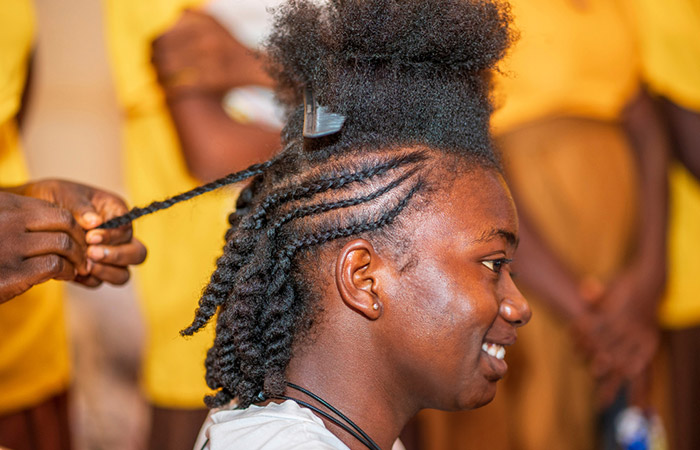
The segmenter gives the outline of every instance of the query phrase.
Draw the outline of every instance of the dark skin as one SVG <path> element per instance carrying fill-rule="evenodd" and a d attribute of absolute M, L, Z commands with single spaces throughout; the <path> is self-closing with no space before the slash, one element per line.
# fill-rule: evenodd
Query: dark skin
<path fill-rule="evenodd" d="M 639 177 L 638 192 L 641 199 L 635 252 L 628 262 L 608 285 L 594 279 L 579 279 L 564 266 L 530 227 L 526 217 L 521 218 L 522 243 L 518 255 L 529 263 L 517 268 L 523 284 L 534 291 L 556 313 L 569 324 L 598 384 L 598 400 L 602 407 L 609 405 L 623 384 L 630 385 L 632 402 L 645 406 L 649 366 L 658 346 L 658 327 L 655 320 L 655 313 L 665 282 L 665 247 L 667 204 L 667 184 L 666 173 L 669 155 L 669 144 L 659 116 L 651 98 L 642 91 L 628 106 L 623 113 L 623 123 L 636 157 Z"/>
<path fill-rule="evenodd" d="M 700 147 L 700 112 L 687 109 L 666 98 L 661 98 L 658 102 L 664 115 L 668 127 L 673 139 L 674 156 L 698 179 L 700 179 L 700 153 L 698 150 Z"/>
<path fill-rule="evenodd" d="M 489 355 L 480 348 L 485 342 L 507 346 L 516 342 L 516 328 L 525 324 L 530 318 L 529 306 L 514 284 L 505 260 L 511 257 L 517 244 L 518 224 L 513 201 L 501 176 L 493 171 L 478 168 L 441 185 L 428 207 L 404 219 L 404 226 L 416 230 L 410 253 L 416 264 L 403 272 L 404 263 L 389 252 L 382 252 L 367 239 L 352 239 L 338 251 L 323 251 L 320 263 L 330 278 L 323 296 L 324 315 L 314 332 L 312 344 L 302 342 L 297 346 L 287 372 L 288 380 L 306 387 L 338 408 L 370 435 L 381 448 L 390 448 L 410 418 L 423 408 L 454 410 L 477 408 L 492 400 L 496 392 L 496 384 L 508 368 L 505 361 Z M 330 422 L 324 420 L 325 426 L 351 449 L 365 448 L 361 443 Z M 442 170 L 436 170 L 434 179 L 451 178 Z M 288 394 L 315 403 L 294 390 Z"/>
<path fill-rule="evenodd" d="M 125 284 L 129 278 L 129 265 L 140 264 L 146 258 L 146 248 L 132 236 L 131 226 L 113 230 L 99 230 L 93 229 L 108 220 L 129 211 L 124 202 L 116 195 L 88 186 L 61 180 L 42 180 L 11 188 L 0 188 L 0 240 L 4 243 L 0 248 L 0 304 L 49 279 L 71 280 L 93 288 L 104 282 L 117 285 Z"/>
<path fill-rule="evenodd" d="M 179 136 L 184 156 L 191 174 L 197 178 L 206 182 L 268 159 L 279 148 L 279 133 L 252 123 L 240 123 L 231 119 L 221 105 L 222 98 L 228 90 L 238 87 L 252 85 L 269 87 L 272 83 L 263 70 L 260 58 L 237 40 L 212 17 L 202 12 L 187 10 L 173 27 L 154 41 L 152 59 L 159 81 L 165 92 L 168 105 Z"/>

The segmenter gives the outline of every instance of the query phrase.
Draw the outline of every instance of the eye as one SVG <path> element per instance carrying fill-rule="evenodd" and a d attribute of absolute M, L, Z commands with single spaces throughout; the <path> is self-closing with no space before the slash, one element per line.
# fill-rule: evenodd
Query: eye
<path fill-rule="evenodd" d="M 512 259 L 501 258 L 497 259 L 491 260 L 486 260 L 482 261 L 482 264 L 495 273 L 500 273 L 503 267 L 511 263 Z"/>

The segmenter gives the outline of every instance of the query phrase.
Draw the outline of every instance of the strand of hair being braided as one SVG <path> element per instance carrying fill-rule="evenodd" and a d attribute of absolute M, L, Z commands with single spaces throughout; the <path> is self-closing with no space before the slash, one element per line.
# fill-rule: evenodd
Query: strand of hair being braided
<path fill-rule="evenodd" d="M 134 207 L 128 213 L 114 218 L 99 226 L 100 229 L 113 229 L 126 225 L 143 216 L 167 209 L 177 204 L 194 198 L 204 194 L 221 188 L 228 185 L 234 184 L 264 173 L 268 169 L 283 162 L 285 158 L 289 156 L 285 150 L 295 145 L 299 141 L 291 141 L 287 145 L 278 155 L 278 156 L 260 164 L 254 164 L 241 171 L 229 174 L 223 177 L 161 201 L 155 201 L 144 207 Z"/>

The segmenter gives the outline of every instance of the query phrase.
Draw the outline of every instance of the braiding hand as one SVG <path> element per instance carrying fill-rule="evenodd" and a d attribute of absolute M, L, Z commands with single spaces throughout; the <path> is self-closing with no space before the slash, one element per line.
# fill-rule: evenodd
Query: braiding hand
<path fill-rule="evenodd" d="M 0 191 L 0 304 L 26 291 L 34 285 L 53 279 L 72 280 L 80 274 L 88 274 L 87 265 L 85 233 L 68 210 L 58 207 L 50 202 Z"/>
<path fill-rule="evenodd" d="M 94 229 L 103 223 L 128 211 L 127 206 L 121 198 L 114 194 L 84 185 L 60 180 L 47 180 L 31 183 L 23 187 L 22 194 L 47 201 L 70 211 L 75 221 L 83 230 L 87 230 L 83 242 L 86 264 L 85 270 L 79 270 L 73 280 L 89 287 L 99 286 L 102 282 L 118 285 L 126 283 L 130 276 L 128 266 L 144 262 L 147 251 L 141 242 L 133 238 L 131 225 L 125 225 L 118 228 L 106 230 Z"/>

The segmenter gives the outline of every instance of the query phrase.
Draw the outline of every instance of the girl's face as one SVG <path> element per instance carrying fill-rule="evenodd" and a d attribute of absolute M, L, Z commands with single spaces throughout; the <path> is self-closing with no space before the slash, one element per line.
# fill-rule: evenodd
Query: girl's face
<path fill-rule="evenodd" d="M 496 382 L 506 374 L 507 366 L 504 357 L 507 347 L 516 341 L 516 328 L 527 323 L 531 314 L 528 304 L 513 282 L 509 264 L 518 243 L 518 222 L 513 200 L 501 175 L 491 170 L 477 169 L 456 178 L 449 186 L 434 192 L 431 205 L 426 211 L 415 213 L 410 223 L 416 227 L 411 251 L 414 260 L 410 269 L 402 273 L 397 272 L 386 289 L 390 303 L 384 305 L 385 318 L 390 320 L 386 329 L 387 355 L 396 369 L 397 379 L 408 380 L 405 388 L 413 398 L 421 402 L 420 407 L 452 410 L 477 408 L 492 400 L 496 391 Z"/>

